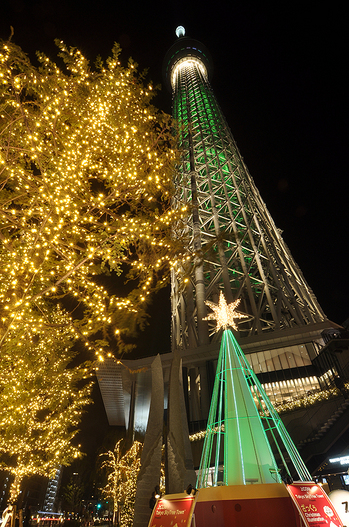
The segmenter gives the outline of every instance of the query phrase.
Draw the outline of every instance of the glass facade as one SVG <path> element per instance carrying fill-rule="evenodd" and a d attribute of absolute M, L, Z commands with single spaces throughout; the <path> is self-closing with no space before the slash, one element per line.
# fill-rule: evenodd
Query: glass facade
<path fill-rule="evenodd" d="M 268 350 L 263 352 L 259 352 L 248 355 L 249 362 L 251 363 L 253 369 L 256 374 L 263 372 L 281 370 L 300 367 L 311 365 L 311 361 L 305 346 L 303 345 L 299 345 L 286 348 Z"/>
<path fill-rule="evenodd" d="M 291 378 L 289 375 L 285 375 L 282 367 L 278 368 L 278 380 L 270 380 L 270 382 L 261 382 L 261 385 L 272 403 L 275 405 L 295 401 L 309 394 L 309 392 L 320 390 L 321 386 L 317 376 L 309 374 L 307 376 L 307 370 L 302 367 L 307 366 L 311 366 L 311 361 L 286 351 L 282 348 L 281 350 L 275 350 L 274 356 L 278 357 L 278 361 L 270 362 L 270 357 L 269 352 L 261 352 L 254 354 L 246 355 L 246 358 L 249 362 L 255 374 L 261 379 L 260 373 L 265 366 L 264 372 L 275 372 L 277 369 L 270 369 L 272 364 L 279 366 L 290 364 L 295 364 L 292 368 L 296 367 L 301 368 L 298 372 L 294 372 L 295 376 Z M 202 416 L 206 413 L 201 409 L 201 382 L 200 375 L 198 373 L 194 387 L 190 385 L 192 378 L 188 376 L 189 414 L 191 422 L 202 418 L 195 418 L 196 415 Z M 199 410 L 193 408 L 196 404 L 200 405 Z M 327 376 L 330 384 L 332 380 L 328 374 L 324 374 Z M 213 367 L 216 368 L 216 360 Z M 268 369 L 266 369 L 268 360 Z M 276 352 L 280 352 L 278 356 Z"/>
<path fill-rule="evenodd" d="M 310 391 L 319 390 L 320 386 L 317 377 L 314 376 L 310 377 L 298 378 L 275 382 L 262 384 L 263 388 L 273 405 L 283 404 L 282 403 L 294 401 L 307 395 Z"/>

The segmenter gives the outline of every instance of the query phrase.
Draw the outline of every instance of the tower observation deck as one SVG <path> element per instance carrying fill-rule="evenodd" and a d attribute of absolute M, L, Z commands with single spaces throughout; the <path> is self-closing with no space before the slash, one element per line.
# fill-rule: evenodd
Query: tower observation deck
<path fill-rule="evenodd" d="M 177 133 L 182 156 L 175 183 L 176 193 L 172 204 L 175 209 L 187 207 L 188 213 L 185 220 L 177 225 L 176 236 L 184 241 L 189 258 L 178 263 L 173 273 L 172 288 L 172 336 L 174 348 L 193 348 L 210 343 L 210 326 L 203 319 L 206 315 L 205 299 L 217 302 L 219 294 L 222 289 L 228 302 L 241 298 L 240 310 L 249 316 L 239 322 L 239 337 L 259 336 L 279 330 L 297 328 L 324 322 L 326 318 L 317 300 L 298 267 L 265 205 L 240 153 L 212 90 L 209 80 L 212 64 L 209 52 L 203 44 L 185 36 L 182 30 L 178 39 L 168 52 L 165 59 L 166 79 L 173 92 L 173 115 L 178 127 Z"/>

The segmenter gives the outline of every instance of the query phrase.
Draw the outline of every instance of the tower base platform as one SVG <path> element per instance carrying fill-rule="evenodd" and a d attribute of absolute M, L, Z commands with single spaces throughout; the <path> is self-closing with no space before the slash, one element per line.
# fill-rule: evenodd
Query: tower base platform
<path fill-rule="evenodd" d="M 159 500 L 154 508 L 148 527 L 280 527 L 304 527 L 303 521 L 286 488 L 283 483 L 251 484 L 245 485 L 238 485 L 211 487 L 199 489 L 194 497 L 185 493 L 166 495 Z"/>
<path fill-rule="evenodd" d="M 302 527 L 303 523 L 284 484 L 280 483 L 270 484 L 256 484 L 210 487 L 199 490 L 194 511 L 196 527 L 281 527 Z"/>

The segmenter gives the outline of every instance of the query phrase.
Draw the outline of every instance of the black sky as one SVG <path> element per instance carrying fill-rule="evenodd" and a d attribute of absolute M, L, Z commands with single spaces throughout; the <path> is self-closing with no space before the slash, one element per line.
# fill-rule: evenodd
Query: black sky
<path fill-rule="evenodd" d="M 174 29 L 180 24 L 186 27 L 188 35 L 205 43 L 211 52 L 214 62 L 213 88 L 246 163 L 277 226 L 282 229 L 284 239 L 328 317 L 339 324 L 349 317 L 348 234 L 348 105 L 347 100 L 348 8 L 329 3 L 311 2 L 225 2 L 218 0 L 209 4 L 202 2 L 152 2 L 71 0 L 49 1 L 2 0 L 0 10 L 0 38 L 7 39 L 11 26 L 15 27 L 14 41 L 34 58 L 36 49 L 54 57 L 56 51 L 53 40 L 58 38 L 80 49 L 93 63 L 97 55 L 106 58 L 115 40 L 122 45 L 124 61 L 130 55 L 139 63 L 140 69 L 149 68 L 149 77 L 156 83 L 162 83 L 162 61 L 167 50 L 175 40 Z M 171 111 L 171 95 L 163 88 L 155 103 L 167 112 Z M 149 336 L 156 347 L 156 324 Z M 169 336 L 159 345 L 167 347 Z M 161 301 L 168 306 L 167 296 L 163 295 Z"/>

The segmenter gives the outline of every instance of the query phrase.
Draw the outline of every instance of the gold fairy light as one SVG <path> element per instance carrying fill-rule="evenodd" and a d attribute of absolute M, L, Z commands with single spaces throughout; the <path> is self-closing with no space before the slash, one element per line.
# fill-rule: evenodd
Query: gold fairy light
<path fill-rule="evenodd" d="M 206 305 L 210 307 L 214 311 L 206 317 L 202 320 L 216 320 L 216 325 L 215 332 L 218 332 L 221 328 L 226 329 L 231 326 L 235 330 L 239 329 L 237 325 L 234 320 L 237 319 L 248 318 L 248 315 L 235 311 L 241 300 L 239 299 L 229 304 L 227 304 L 226 300 L 222 291 L 220 291 L 219 301 L 218 304 L 214 303 L 210 301 L 205 301 Z"/>

